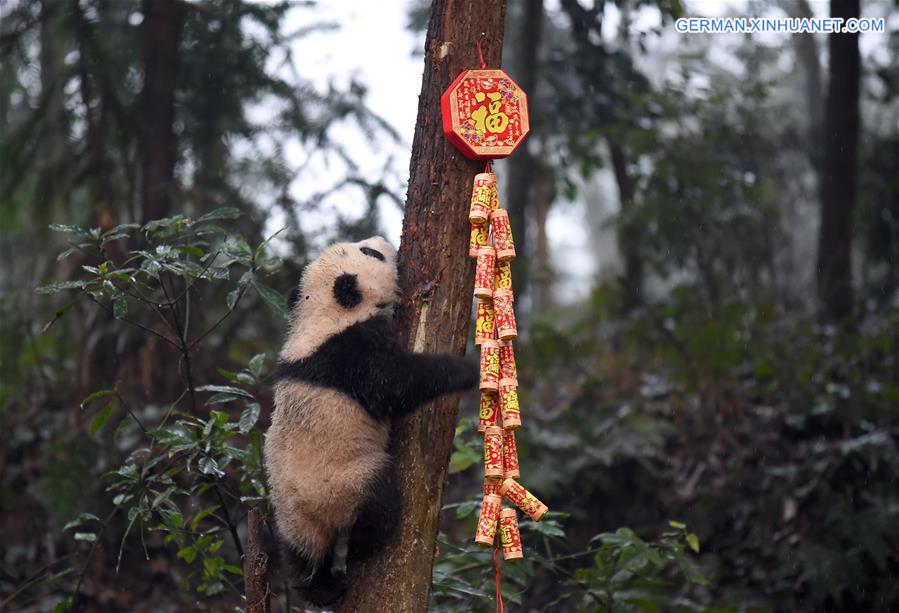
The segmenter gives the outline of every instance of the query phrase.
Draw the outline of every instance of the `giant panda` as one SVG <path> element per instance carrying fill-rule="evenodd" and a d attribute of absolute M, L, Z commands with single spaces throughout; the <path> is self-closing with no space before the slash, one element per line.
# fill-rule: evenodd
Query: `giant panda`
<path fill-rule="evenodd" d="M 274 409 L 263 447 L 271 501 L 283 559 L 292 584 L 309 602 L 322 606 L 338 601 L 345 589 L 345 575 L 333 569 L 337 537 L 347 535 L 347 557 L 365 558 L 375 552 L 397 527 L 400 513 L 392 460 L 387 447 L 392 421 L 438 396 L 474 387 L 478 380 L 477 367 L 460 357 L 406 352 L 394 338 L 389 310 L 397 293 L 396 251 L 382 238 L 374 237 L 355 243 L 337 243 L 325 249 L 304 271 L 292 305 L 286 340 L 280 353 L 274 386 Z"/>

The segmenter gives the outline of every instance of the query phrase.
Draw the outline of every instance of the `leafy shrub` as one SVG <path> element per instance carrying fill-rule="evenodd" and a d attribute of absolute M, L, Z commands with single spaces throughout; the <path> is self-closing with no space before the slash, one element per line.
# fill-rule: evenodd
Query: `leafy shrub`
<path fill-rule="evenodd" d="M 242 236 L 228 233 L 217 224 L 240 216 L 238 209 L 219 209 L 194 220 L 180 215 L 143 224 L 125 224 L 105 231 L 69 226 L 52 226 L 72 237 L 72 244 L 58 259 L 84 254 L 96 261 L 81 266 L 83 278 L 44 285 L 37 290 L 44 294 L 76 290 L 119 321 L 139 329 L 168 346 L 179 361 L 182 390 L 166 408 L 157 405 L 133 406 L 126 383 L 92 392 L 81 403 L 82 410 L 92 415 L 89 432 L 96 436 L 112 427 L 111 438 L 124 459 L 104 475 L 109 500 L 81 513 L 64 527 L 87 549 L 80 567 L 71 575 L 71 595 L 56 606 L 57 611 L 69 610 L 84 596 L 83 584 L 91 561 L 101 544 L 115 544 L 117 571 L 129 544 L 139 540 L 147 558 L 148 540 L 155 546 L 170 548 L 187 568 L 179 584 L 183 593 L 194 591 L 208 598 L 223 594 L 232 602 L 240 594 L 242 545 L 239 528 L 249 507 L 264 503 L 266 494 L 261 457 L 260 394 L 268 369 L 265 353 L 253 356 L 239 373 L 220 368 L 217 380 L 201 386 L 190 360 L 202 341 L 211 335 L 235 312 L 242 297 L 252 291 L 279 316 L 287 316 L 283 296 L 263 282 L 263 275 L 276 269 L 280 262 L 266 253 L 266 241 L 252 248 Z M 227 288 L 223 306 L 206 329 L 192 328 L 191 304 L 221 288 Z M 68 309 L 62 307 L 56 317 L 63 317 Z"/>

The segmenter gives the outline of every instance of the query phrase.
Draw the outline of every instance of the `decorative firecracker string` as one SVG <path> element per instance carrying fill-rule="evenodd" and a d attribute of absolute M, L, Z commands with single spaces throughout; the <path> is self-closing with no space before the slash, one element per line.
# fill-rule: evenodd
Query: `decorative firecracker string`
<path fill-rule="evenodd" d="M 493 548 L 498 613 L 503 612 L 500 554 L 508 562 L 523 559 L 523 553 L 516 509 L 503 505 L 504 498 L 519 508 L 534 521 L 540 521 L 549 509 L 517 481 L 521 475 L 515 433 L 522 425 L 513 342 L 518 336 L 514 310 L 514 295 L 510 263 L 516 254 L 508 213 L 500 204 L 496 175 L 492 171 L 490 160 L 508 156 L 522 143 L 529 130 L 526 95 L 506 73 L 499 69 L 487 69 L 479 40 L 477 46 L 481 69 L 463 71 L 446 90 L 441 99 L 444 132 L 449 140 L 468 158 L 487 160 L 484 172 L 475 175 L 470 198 L 469 256 L 477 260 L 473 294 L 476 300 L 475 344 L 480 347 L 480 400 L 478 429 L 484 436 L 484 478 L 482 502 L 474 539 L 476 544 Z"/>

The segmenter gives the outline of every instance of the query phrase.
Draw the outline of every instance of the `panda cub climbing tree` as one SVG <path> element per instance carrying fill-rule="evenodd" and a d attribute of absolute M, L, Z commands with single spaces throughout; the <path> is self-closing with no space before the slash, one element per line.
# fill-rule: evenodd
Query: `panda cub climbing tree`
<path fill-rule="evenodd" d="M 348 531 L 348 557 L 370 557 L 390 536 L 400 520 L 393 461 L 387 450 L 391 421 L 441 395 L 474 387 L 478 381 L 478 368 L 458 356 L 411 353 L 404 350 L 395 339 L 388 311 L 397 293 L 396 252 L 383 238 L 375 237 L 356 243 L 338 243 L 327 248 L 305 270 L 291 307 L 288 334 L 281 352 L 274 392 L 275 407 L 264 447 L 272 504 L 283 555 L 292 583 L 309 602 L 323 606 L 337 601 L 345 590 L 345 576 L 334 569 L 335 540 Z"/>

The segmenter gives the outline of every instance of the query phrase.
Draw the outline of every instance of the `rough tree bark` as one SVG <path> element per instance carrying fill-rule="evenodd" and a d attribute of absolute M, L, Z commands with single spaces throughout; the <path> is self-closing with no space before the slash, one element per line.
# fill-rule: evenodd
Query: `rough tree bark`
<path fill-rule="evenodd" d="M 462 70 L 480 66 L 476 44 L 480 39 L 488 67 L 500 65 L 506 0 L 433 0 L 425 47 L 425 64 L 410 166 L 410 177 L 399 257 L 400 298 L 396 319 L 402 342 L 415 351 L 463 353 L 469 329 L 474 262 L 468 257 L 468 200 L 474 175 L 484 169 L 484 163 L 467 160 L 442 135 L 439 98 L 445 89 Z M 403 513 L 400 528 L 386 548 L 365 564 L 349 564 L 349 589 L 338 610 L 342 612 L 418 612 L 427 610 L 440 509 L 458 411 L 458 398 L 445 397 L 397 423 L 391 443 L 397 462 L 397 474 Z"/>
<path fill-rule="evenodd" d="M 140 96 L 141 114 L 141 196 L 144 221 L 165 217 L 171 209 L 173 181 L 176 151 L 176 137 L 173 131 L 175 108 L 175 93 L 179 63 L 179 48 L 183 23 L 184 8 L 180 0 L 144 0 L 142 9 L 144 18 L 142 29 L 144 81 Z"/>
<path fill-rule="evenodd" d="M 829 50 L 830 62 L 824 125 L 824 154 L 820 182 L 821 222 L 818 237 L 817 276 L 817 290 L 820 316 L 824 319 L 838 321 L 850 317 L 853 307 L 853 293 L 851 267 L 851 254 L 854 212 L 856 199 L 860 64 L 858 34 L 840 34 L 829 34 Z M 831 16 L 847 18 L 859 16 L 859 0 L 831 0 Z"/>
<path fill-rule="evenodd" d="M 247 534 L 243 565 L 246 598 L 247 602 L 246 613 L 270 613 L 270 589 L 267 577 L 268 563 L 268 555 L 265 548 L 264 536 L 265 524 L 265 517 L 262 511 L 257 508 L 253 508 L 248 511 L 247 520 Z"/>

